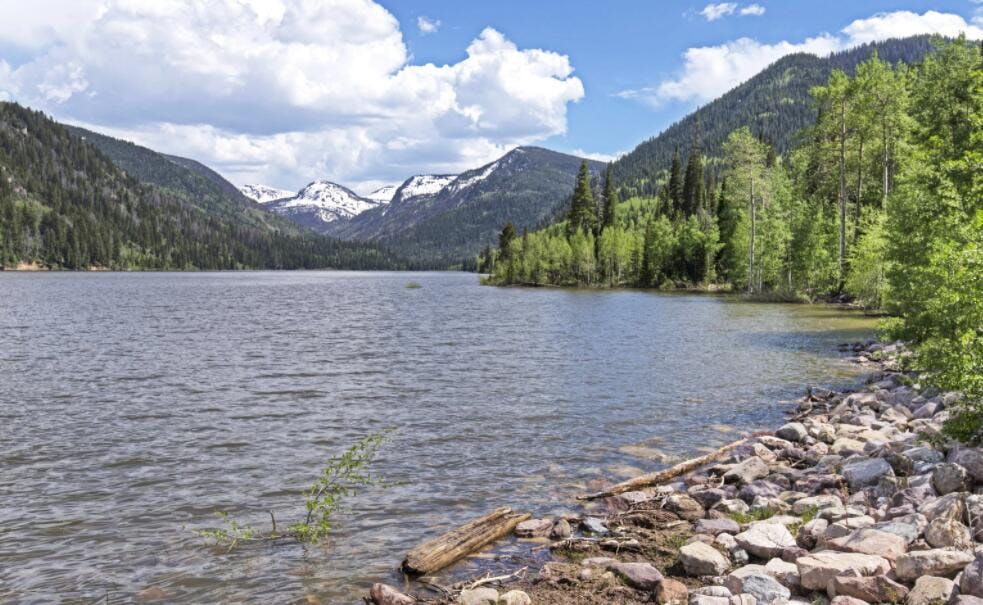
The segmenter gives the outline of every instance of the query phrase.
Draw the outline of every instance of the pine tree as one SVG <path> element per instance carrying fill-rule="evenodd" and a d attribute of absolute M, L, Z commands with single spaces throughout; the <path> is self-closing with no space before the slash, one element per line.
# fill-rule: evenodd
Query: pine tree
<path fill-rule="evenodd" d="M 597 220 L 597 214 L 595 202 L 591 187 L 589 169 L 586 161 L 582 161 L 578 174 L 572 199 L 568 225 L 568 235 L 573 235 L 581 230 L 588 233 L 593 233 Z"/>
<path fill-rule="evenodd" d="M 511 243 L 516 239 L 516 230 L 512 222 L 508 221 L 504 226 L 499 236 L 499 260 L 507 263 L 511 256 Z"/>
<path fill-rule="evenodd" d="M 697 213 L 704 205 L 704 172 L 701 154 L 698 147 L 694 145 L 689 157 L 683 185 L 683 198 L 682 209 L 685 216 L 690 216 Z"/>
<path fill-rule="evenodd" d="M 618 196 L 612 185 L 611 178 L 611 168 L 609 164 L 604 174 L 603 200 L 604 206 L 601 221 L 601 230 L 615 225 L 616 217 L 616 205 L 618 202 Z"/>
<path fill-rule="evenodd" d="M 682 169 L 679 153 L 677 148 L 674 153 L 672 160 L 668 185 L 668 189 L 670 209 L 670 213 L 676 212 L 682 209 L 683 194 Z"/>

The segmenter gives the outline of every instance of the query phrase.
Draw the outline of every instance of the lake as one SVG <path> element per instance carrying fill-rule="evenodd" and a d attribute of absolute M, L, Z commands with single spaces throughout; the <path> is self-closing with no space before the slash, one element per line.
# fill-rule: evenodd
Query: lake
<path fill-rule="evenodd" d="M 859 370 L 838 351 L 837 344 L 872 337 L 872 322 L 858 315 L 818 306 L 743 303 L 721 296 L 481 287 L 475 275 L 455 273 L 250 272 L 242 273 L 0 274 L 0 601 L 27 603 L 161 602 L 172 603 L 356 603 L 373 581 L 398 581 L 394 570 L 409 547 L 502 504 L 544 515 L 576 509 L 573 498 L 595 479 L 619 480 L 736 439 L 739 431 L 779 425 L 784 412 L 809 384 L 831 386 L 857 382 Z M 249 544 L 230 552 L 209 547 L 193 530 L 220 525 L 215 510 L 268 530 L 270 509 L 283 525 L 303 516 L 303 493 L 329 455 L 340 453 L 359 438 L 389 428 L 394 430 L 374 467 L 391 485 L 369 488 L 353 500 L 329 541 L 311 548 L 287 542 Z M 468 574 L 477 563 L 461 563 L 454 573 Z"/>

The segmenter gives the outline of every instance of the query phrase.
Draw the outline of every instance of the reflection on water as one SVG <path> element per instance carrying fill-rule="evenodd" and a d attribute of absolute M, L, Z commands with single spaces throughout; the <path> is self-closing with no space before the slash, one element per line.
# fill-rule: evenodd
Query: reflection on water
<path fill-rule="evenodd" d="M 0 275 L 0 586 L 0 599 L 29 602 L 162 600 L 169 603 L 306 601 L 309 595 L 324 603 L 354 603 L 371 581 L 389 577 L 407 549 L 438 532 L 502 504 L 546 514 L 571 509 L 571 497 L 589 481 L 645 471 L 734 437 L 725 430 L 773 425 L 806 384 L 855 380 L 855 370 L 836 353 L 837 343 L 870 337 L 871 321 L 827 309 L 805 306 L 741 304 L 710 296 L 482 288 L 472 274 L 293 273 Z M 360 496 L 329 543 L 311 548 L 288 543 L 254 545 L 229 553 L 205 548 L 190 530 L 213 525 L 216 508 L 264 528 L 273 509 L 282 524 L 302 514 L 301 494 L 328 455 L 341 451 L 359 437 L 389 427 L 397 429 L 377 468 L 395 486 Z M 406 289 L 410 278 L 423 287 Z"/>

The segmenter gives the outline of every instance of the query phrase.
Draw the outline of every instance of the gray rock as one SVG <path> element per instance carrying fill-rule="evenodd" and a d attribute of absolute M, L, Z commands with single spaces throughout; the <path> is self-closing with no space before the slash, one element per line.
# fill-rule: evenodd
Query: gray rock
<path fill-rule="evenodd" d="M 865 459 L 857 460 L 844 464 L 841 473 L 848 483 L 852 492 L 868 486 L 876 485 L 881 478 L 887 476 L 893 476 L 893 470 L 888 462 L 882 458 L 871 458 Z"/>
<path fill-rule="evenodd" d="M 519 590 L 512 590 L 500 596 L 499 605 L 531 605 L 532 601 L 528 594 Z"/>
<path fill-rule="evenodd" d="M 955 596 L 954 596 L 948 605 L 983 605 L 983 599 L 970 595 L 964 595 L 960 594 Z"/>
<path fill-rule="evenodd" d="M 692 521 L 693 520 L 699 519 L 705 515 L 705 510 L 699 502 L 690 496 L 683 494 L 674 494 L 666 499 L 665 504 L 665 508 L 677 514 L 680 518 Z"/>
<path fill-rule="evenodd" d="M 608 566 L 609 570 L 621 576 L 629 586 L 636 589 L 650 592 L 655 590 L 663 578 L 661 573 L 653 566 L 650 563 L 640 562 L 629 563 L 617 562 Z"/>
<path fill-rule="evenodd" d="M 797 515 L 801 515 L 810 510 L 819 510 L 832 507 L 842 507 L 842 501 L 838 496 L 830 495 L 818 495 L 803 498 L 798 500 L 794 503 L 792 511 Z"/>
<path fill-rule="evenodd" d="M 802 423 L 796 422 L 792 422 L 784 425 L 776 431 L 776 436 L 785 440 L 797 443 L 805 441 L 809 436 L 806 428 Z"/>
<path fill-rule="evenodd" d="M 894 560 L 907 551 L 908 540 L 895 534 L 869 528 L 857 529 L 847 536 L 826 541 L 826 547 L 836 550 L 848 552 L 876 555 L 883 557 L 889 560 Z"/>
<path fill-rule="evenodd" d="M 799 545 L 806 549 L 810 549 L 814 548 L 827 529 L 829 524 L 825 519 L 817 518 L 803 524 L 799 529 L 797 533 L 796 540 Z"/>
<path fill-rule="evenodd" d="M 689 592 L 692 594 L 706 596 L 729 598 L 733 594 L 730 590 L 724 586 L 713 585 L 697 588 Z"/>
<path fill-rule="evenodd" d="M 734 520 L 727 518 L 721 518 L 717 519 L 700 519 L 695 522 L 694 527 L 694 532 L 700 534 L 709 534 L 715 536 L 722 533 L 735 534 L 740 531 L 740 525 Z"/>
<path fill-rule="evenodd" d="M 948 456 L 948 461 L 959 465 L 965 468 L 975 481 L 979 482 L 983 482 L 983 452 L 977 448 L 962 447 L 952 448 Z"/>
<path fill-rule="evenodd" d="M 960 465 L 953 463 L 944 463 L 936 467 L 932 474 L 932 484 L 940 495 L 943 495 L 955 492 L 967 491 L 971 486 L 971 482 L 968 471 Z"/>
<path fill-rule="evenodd" d="M 960 594 L 967 595 L 983 598 L 983 552 L 976 555 L 973 561 L 968 565 L 964 569 L 959 582 Z"/>
<path fill-rule="evenodd" d="M 912 581 L 923 575 L 946 577 L 953 577 L 973 560 L 973 555 L 964 552 L 941 549 L 929 549 L 910 552 L 897 558 L 895 571 L 898 578 L 904 581 Z"/>
<path fill-rule="evenodd" d="M 758 522 L 750 525 L 747 530 L 735 535 L 735 539 L 740 547 L 752 555 L 765 559 L 769 559 L 780 556 L 784 548 L 796 546 L 795 539 L 784 525 L 778 523 Z"/>
<path fill-rule="evenodd" d="M 920 507 L 918 512 L 924 515 L 929 522 L 933 521 L 938 518 L 949 518 L 960 522 L 964 522 L 966 518 L 966 513 L 965 494 L 957 492 L 948 494 L 925 504 Z"/>
<path fill-rule="evenodd" d="M 769 469 L 767 463 L 757 456 L 753 456 L 731 467 L 723 476 L 725 482 L 744 484 L 750 483 L 769 474 Z"/>
<path fill-rule="evenodd" d="M 899 603 L 904 601 L 908 594 L 908 588 L 892 580 L 885 575 L 863 576 L 855 570 L 851 569 L 832 577 L 826 590 L 831 597 L 842 595 L 848 596 L 872 603 Z"/>
<path fill-rule="evenodd" d="M 924 532 L 926 542 L 934 548 L 946 548 L 967 549 L 972 547 L 972 541 L 969 528 L 958 521 L 949 518 L 941 517 L 930 522 Z"/>
<path fill-rule="evenodd" d="M 784 586 L 792 591 L 797 591 L 800 585 L 800 579 L 797 565 L 793 562 L 775 558 L 769 561 L 765 566 L 766 572 L 777 580 Z"/>
<path fill-rule="evenodd" d="M 545 536 L 549 534 L 553 526 L 553 520 L 546 518 L 544 519 L 532 519 L 521 522 L 515 527 L 514 532 L 517 537 L 530 537 Z"/>
<path fill-rule="evenodd" d="M 754 596 L 750 594 L 738 594 L 731 597 L 729 601 L 730 605 L 757 605 L 758 602 Z"/>
<path fill-rule="evenodd" d="M 747 594 L 754 596 L 757 602 L 768 605 L 776 603 L 785 603 L 790 598 L 791 594 L 790 590 L 781 584 L 773 577 L 765 573 L 755 573 L 743 577 L 741 592 Z"/>
<path fill-rule="evenodd" d="M 609 533 L 608 529 L 605 525 L 603 519 L 596 517 L 587 517 L 581 521 L 581 525 L 583 529 L 591 533 L 601 535 Z"/>
<path fill-rule="evenodd" d="M 731 605 L 730 601 L 730 597 L 725 597 L 709 596 L 692 593 L 689 596 L 689 605 Z"/>
<path fill-rule="evenodd" d="M 877 530 L 894 534 L 900 536 L 908 543 L 910 543 L 917 539 L 920 533 L 919 527 L 913 524 L 899 522 L 890 521 L 873 524 L 872 528 Z"/>
<path fill-rule="evenodd" d="M 868 605 L 867 602 L 856 598 L 844 595 L 840 595 L 830 600 L 830 605 Z"/>
<path fill-rule="evenodd" d="M 679 556 L 680 561 L 688 575 L 695 576 L 710 576 L 723 574 L 730 566 L 729 561 L 716 549 L 702 542 L 694 542 L 680 547 Z"/>
<path fill-rule="evenodd" d="M 484 587 L 462 590 L 458 598 L 458 602 L 462 605 L 497 605 L 499 595 L 495 589 Z"/>
<path fill-rule="evenodd" d="M 418 601 L 414 598 L 409 596 L 386 584 L 377 583 L 372 585 L 370 592 L 370 598 L 375 605 L 413 605 Z"/>
<path fill-rule="evenodd" d="M 947 603 L 952 596 L 955 586 L 952 580 L 944 578 L 932 576 L 922 576 L 917 579 L 912 590 L 909 593 L 906 601 L 906 605 L 935 605 L 939 603 Z"/>
<path fill-rule="evenodd" d="M 560 518 L 554 523 L 551 532 L 551 537 L 558 539 L 564 539 L 569 538 L 572 534 L 572 529 L 569 522 L 565 519 Z"/>

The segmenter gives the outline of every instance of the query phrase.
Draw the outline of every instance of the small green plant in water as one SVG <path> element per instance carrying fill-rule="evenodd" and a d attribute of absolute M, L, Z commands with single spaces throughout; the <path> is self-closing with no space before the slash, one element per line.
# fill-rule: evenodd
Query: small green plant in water
<path fill-rule="evenodd" d="M 304 492 L 306 513 L 304 520 L 290 526 L 285 536 L 293 538 L 303 543 L 314 544 L 325 537 L 332 528 L 334 515 L 343 511 L 342 503 L 345 498 L 353 497 L 364 487 L 381 483 L 381 479 L 371 474 L 368 470 L 380 447 L 388 437 L 389 431 L 362 438 L 341 455 L 331 457 L 326 461 L 323 469 L 315 482 Z M 271 511 L 272 532 L 261 536 L 253 527 L 241 524 L 226 513 L 221 511 L 217 513 L 225 522 L 225 528 L 195 530 L 196 535 L 212 540 L 217 545 L 226 546 L 230 552 L 242 542 L 263 539 L 275 539 L 281 537 L 277 530 L 275 517 Z"/>
<path fill-rule="evenodd" d="M 408 289 L 418 289 L 422 288 L 422 285 L 418 282 L 412 281 L 407 283 L 405 287 Z"/>

